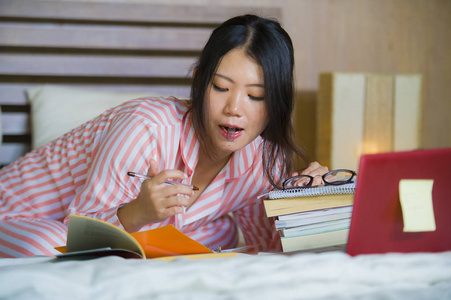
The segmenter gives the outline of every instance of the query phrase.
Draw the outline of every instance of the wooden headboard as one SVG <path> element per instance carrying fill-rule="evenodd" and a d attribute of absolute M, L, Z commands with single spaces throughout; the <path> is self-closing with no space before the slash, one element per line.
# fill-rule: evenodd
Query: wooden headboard
<path fill-rule="evenodd" d="M 281 9 L 276 7 L 272 8 L 194 6 L 117 3 L 16 0 L 0 0 L 0 103 L 2 114 L 3 143 L 0 149 L 0 165 L 5 165 L 29 151 L 31 143 L 30 124 L 30 109 L 24 92 L 31 87 L 48 84 L 116 91 L 138 92 L 149 91 L 165 94 L 189 95 L 190 75 L 190 68 L 199 54 L 213 28 L 232 16 L 248 13 L 252 13 L 281 20 Z"/>

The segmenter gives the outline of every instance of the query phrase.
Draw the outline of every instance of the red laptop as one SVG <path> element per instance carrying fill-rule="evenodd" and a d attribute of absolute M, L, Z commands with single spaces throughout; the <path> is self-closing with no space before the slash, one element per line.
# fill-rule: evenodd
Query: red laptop
<path fill-rule="evenodd" d="M 410 252 L 438 252 L 451 250 L 451 148 L 422 150 L 366 155 L 361 157 L 357 181 L 353 210 L 347 247 L 346 252 L 351 255 L 397 252 L 405 253 Z M 433 179 L 432 198 L 432 203 L 436 227 L 435 231 L 403 232 L 404 224 L 401 204 L 399 196 L 399 183 L 401 179 Z"/>

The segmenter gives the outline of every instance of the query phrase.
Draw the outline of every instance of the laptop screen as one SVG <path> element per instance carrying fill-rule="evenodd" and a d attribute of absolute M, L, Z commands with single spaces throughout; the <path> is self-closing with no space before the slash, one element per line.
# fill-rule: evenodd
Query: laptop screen
<path fill-rule="evenodd" d="M 396 252 L 437 252 L 451 250 L 451 148 L 423 150 L 366 155 L 362 156 L 360 162 L 352 216 L 346 252 L 351 255 Z M 408 219 L 407 215 L 413 209 L 400 200 L 405 196 L 400 196 L 400 182 L 408 183 L 417 202 L 418 206 L 414 216 Z M 431 218 L 435 226 L 435 230 L 421 228 L 412 230 L 406 230 L 407 221 L 420 223 L 427 217 Z M 432 191 L 426 192 L 417 191 L 424 182 L 432 186 Z M 431 208 L 428 213 L 428 200 Z"/>

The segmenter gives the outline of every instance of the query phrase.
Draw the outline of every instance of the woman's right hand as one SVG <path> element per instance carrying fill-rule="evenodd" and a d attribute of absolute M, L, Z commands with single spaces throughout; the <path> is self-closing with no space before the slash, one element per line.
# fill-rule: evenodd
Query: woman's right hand
<path fill-rule="evenodd" d="M 189 198 L 193 195 L 193 191 L 190 187 L 180 184 L 172 185 L 164 184 L 171 179 L 186 179 L 187 175 L 181 171 L 177 170 L 164 170 L 158 174 L 158 166 L 156 160 L 151 160 L 150 166 L 147 175 L 152 177 L 152 179 L 146 180 L 142 183 L 140 192 L 137 198 L 123 206 L 119 208 L 117 214 L 120 221 L 126 231 L 131 232 L 139 231 L 143 226 L 152 223 L 161 222 L 174 215 L 182 212 L 189 202 Z"/>

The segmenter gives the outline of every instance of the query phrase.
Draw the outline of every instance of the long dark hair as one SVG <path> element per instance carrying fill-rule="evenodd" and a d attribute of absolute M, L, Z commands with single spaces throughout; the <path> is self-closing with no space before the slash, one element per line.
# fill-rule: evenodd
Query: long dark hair
<path fill-rule="evenodd" d="M 296 145 L 294 138 L 294 132 L 291 121 L 294 104 L 294 85 L 293 80 L 294 58 L 292 41 L 288 34 L 276 20 L 263 18 L 253 15 L 243 15 L 228 20 L 214 30 L 204 48 L 199 59 L 194 67 L 195 69 L 191 92 L 193 124 L 203 149 L 208 149 L 209 135 L 199 133 L 206 132 L 208 116 L 206 115 L 205 94 L 221 60 L 230 51 L 241 46 L 249 56 L 261 65 L 264 74 L 265 94 L 265 102 L 269 118 L 268 124 L 261 134 L 263 141 L 262 158 L 266 175 L 272 185 L 280 188 L 280 183 L 276 178 L 284 179 L 290 176 L 295 167 L 295 154 L 307 163 L 307 159 L 303 149 Z M 277 165 L 282 159 L 282 166 Z"/>

